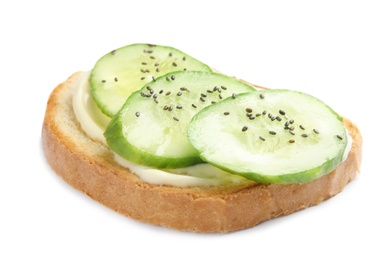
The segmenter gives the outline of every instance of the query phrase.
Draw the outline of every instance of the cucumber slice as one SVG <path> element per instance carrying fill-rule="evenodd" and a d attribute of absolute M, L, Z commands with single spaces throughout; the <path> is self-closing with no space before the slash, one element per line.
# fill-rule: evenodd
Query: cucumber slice
<path fill-rule="evenodd" d="M 133 93 L 109 124 L 104 134 L 108 144 L 113 151 L 122 157 L 133 162 L 158 168 L 175 168 L 184 167 L 201 162 L 198 152 L 189 142 L 187 136 L 188 125 L 192 117 L 203 108 L 230 96 L 234 96 L 238 93 L 254 91 L 253 87 L 230 77 L 212 72 L 181 71 L 167 74 L 148 84 L 138 91 Z"/>
<path fill-rule="evenodd" d="M 341 163 L 347 142 L 347 134 L 341 117 L 328 106 L 321 101 L 307 94 L 288 90 L 263 90 L 240 95 L 235 99 L 227 99 L 222 102 L 206 108 L 193 117 L 188 130 L 189 139 L 192 144 L 199 152 L 202 159 L 224 170 L 261 183 L 306 183 L 328 173 L 334 169 Z"/>
<path fill-rule="evenodd" d="M 166 73 L 175 71 L 188 70 L 212 71 L 207 65 L 184 53 L 172 47 L 146 44 L 133 44 L 115 50 L 108 53 L 97 61 L 91 73 L 90 80 L 92 94 L 95 101 L 100 110 L 109 117 L 113 117 L 124 103 L 131 93 L 139 89 L 147 83 Z"/>

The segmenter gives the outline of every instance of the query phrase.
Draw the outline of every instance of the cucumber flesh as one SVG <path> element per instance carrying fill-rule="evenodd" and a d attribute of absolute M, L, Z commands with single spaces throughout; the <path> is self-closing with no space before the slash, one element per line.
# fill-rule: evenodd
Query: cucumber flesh
<path fill-rule="evenodd" d="M 91 72 L 90 80 L 92 95 L 98 107 L 103 113 L 112 118 L 124 103 L 131 93 L 139 89 L 147 83 L 169 72 L 186 70 L 207 71 L 212 70 L 205 64 L 179 50 L 167 46 L 144 44 L 133 44 L 115 50 L 108 53 L 98 60 Z"/>
<path fill-rule="evenodd" d="M 113 151 L 128 161 L 158 168 L 175 168 L 184 167 L 202 162 L 197 151 L 193 147 L 188 140 L 187 134 L 188 126 L 193 116 L 203 108 L 233 95 L 244 92 L 254 91 L 253 87 L 230 77 L 218 73 L 210 72 L 181 71 L 167 74 L 158 78 L 132 94 L 120 110 L 111 121 L 104 134 L 108 144 Z"/>
<path fill-rule="evenodd" d="M 226 171 L 243 176 L 254 181 L 265 183 L 306 183 L 328 173 L 334 169 L 341 163 L 347 142 L 347 134 L 341 117 L 328 106 L 321 101 L 307 94 L 288 90 L 263 90 L 240 95 L 235 99 L 228 99 L 206 108 L 193 117 L 188 130 L 189 139 L 192 144 L 199 152 L 202 159 Z"/>

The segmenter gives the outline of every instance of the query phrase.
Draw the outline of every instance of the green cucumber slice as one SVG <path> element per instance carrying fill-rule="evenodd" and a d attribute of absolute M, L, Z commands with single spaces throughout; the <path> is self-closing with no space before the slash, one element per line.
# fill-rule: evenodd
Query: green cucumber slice
<path fill-rule="evenodd" d="M 321 101 L 307 94 L 288 90 L 263 90 L 240 95 L 235 99 L 227 99 L 222 102 L 206 108 L 193 117 L 188 130 L 189 139 L 192 144 L 199 152 L 202 159 L 224 170 L 261 183 L 306 183 L 328 173 L 334 169 L 341 163 L 347 142 L 347 134 L 341 117 L 328 106 Z"/>
<path fill-rule="evenodd" d="M 139 89 L 147 83 L 169 72 L 186 70 L 211 71 L 208 66 L 185 53 L 177 49 L 167 46 L 144 44 L 133 44 L 115 50 L 108 53 L 98 60 L 91 72 L 90 81 L 92 94 L 95 101 L 100 110 L 109 117 L 113 117 L 124 103 L 131 93 Z"/>
<path fill-rule="evenodd" d="M 202 162 L 198 153 L 188 141 L 187 134 L 188 125 L 192 117 L 203 108 L 233 95 L 244 92 L 254 91 L 253 87 L 233 78 L 218 73 L 208 72 L 182 71 L 167 74 L 149 83 L 140 90 L 133 93 L 109 124 L 104 134 L 107 142 L 111 149 L 123 158 L 133 162 L 158 168 L 175 168 L 184 167 Z"/>

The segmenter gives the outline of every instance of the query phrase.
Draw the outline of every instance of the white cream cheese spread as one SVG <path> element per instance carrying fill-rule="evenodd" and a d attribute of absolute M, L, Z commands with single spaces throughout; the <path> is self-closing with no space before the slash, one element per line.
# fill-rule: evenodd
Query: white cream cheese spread
<path fill-rule="evenodd" d="M 207 186 L 220 185 L 226 183 L 238 183 L 248 181 L 246 178 L 236 175 L 228 173 L 207 163 L 200 164 L 184 168 L 174 169 L 157 169 L 142 165 L 135 164 L 115 155 L 115 160 L 121 165 L 129 169 L 140 177 L 145 182 L 153 184 L 178 186 L 182 187 L 191 186 Z M 89 79 L 90 72 L 85 72 L 76 83 L 75 90 L 73 97 L 73 110 L 83 130 L 93 139 L 106 144 L 105 138 L 103 134 L 105 129 L 111 119 L 102 113 L 94 101 L 90 90 Z M 347 146 L 344 152 L 343 161 L 346 159 L 352 147 L 353 138 L 347 133 L 348 139 Z"/>

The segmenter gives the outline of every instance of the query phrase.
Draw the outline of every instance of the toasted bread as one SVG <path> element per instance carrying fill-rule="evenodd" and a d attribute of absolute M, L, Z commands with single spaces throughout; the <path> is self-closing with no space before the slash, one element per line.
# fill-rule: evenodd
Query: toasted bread
<path fill-rule="evenodd" d="M 305 184 L 262 184 L 250 181 L 243 183 L 218 186 L 181 187 L 148 184 L 143 181 L 135 174 L 115 162 L 114 155 L 105 144 L 92 140 L 81 128 L 73 112 L 72 103 L 72 96 L 75 85 L 74 83 L 83 73 L 77 72 L 54 89 L 49 98 L 42 128 L 42 139 L 44 152 L 48 162 L 54 171 L 70 185 L 88 195 L 93 199 L 122 214 L 143 222 L 167 227 L 178 230 L 200 232 L 229 232 L 252 227 L 262 222 L 279 216 L 286 215 L 313 205 L 318 204 L 342 191 L 346 184 L 354 178 L 359 170 L 362 156 L 362 137 L 357 127 L 349 119 L 344 119 L 344 123 L 353 139 L 353 144 L 347 159 L 332 172 L 320 178 Z"/>

